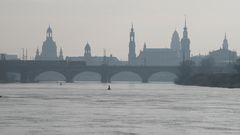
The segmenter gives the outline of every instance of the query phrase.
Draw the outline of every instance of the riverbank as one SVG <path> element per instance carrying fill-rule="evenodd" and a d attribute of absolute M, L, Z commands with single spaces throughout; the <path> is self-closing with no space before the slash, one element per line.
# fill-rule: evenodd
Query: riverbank
<path fill-rule="evenodd" d="M 223 73 L 219 74 L 196 74 L 184 79 L 180 79 L 178 78 L 175 82 L 176 84 L 183 85 L 203 86 L 212 87 L 232 88 L 240 88 L 240 74 L 226 74 Z"/>

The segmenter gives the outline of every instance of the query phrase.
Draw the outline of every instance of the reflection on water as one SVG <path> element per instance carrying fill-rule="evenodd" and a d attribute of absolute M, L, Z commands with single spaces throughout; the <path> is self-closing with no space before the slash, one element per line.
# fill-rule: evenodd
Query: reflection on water
<path fill-rule="evenodd" d="M 117 83 L 111 84 L 112 91 L 106 90 L 108 85 L 97 83 L 86 83 L 63 84 L 61 87 L 58 83 L 24 84 L 0 84 L 0 95 L 4 96 L 0 100 L 0 134 L 3 135 L 103 135 L 160 135 L 211 135 L 215 134 L 220 135 L 224 135 L 228 134 L 235 135 L 240 135 L 240 89 L 230 89 L 199 87 L 185 87 L 167 83 L 155 84 L 125 83 Z"/>

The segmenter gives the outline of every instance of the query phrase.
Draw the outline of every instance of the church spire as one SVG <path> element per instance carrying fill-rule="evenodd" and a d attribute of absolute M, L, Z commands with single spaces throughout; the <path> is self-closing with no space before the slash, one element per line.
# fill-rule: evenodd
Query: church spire
<path fill-rule="evenodd" d="M 135 34 L 133 26 L 133 25 L 132 23 L 130 34 L 129 48 L 128 61 L 130 65 L 134 65 L 135 63 L 136 58 L 135 47 Z"/>
<path fill-rule="evenodd" d="M 185 17 L 185 22 L 184 27 L 183 38 L 188 38 L 187 23 L 186 16 Z"/>
<path fill-rule="evenodd" d="M 228 42 L 226 32 L 225 33 L 224 40 L 223 41 L 223 45 L 222 45 L 224 50 L 228 50 Z"/>
<path fill-rule="evenodd" d="M 64 60 L 62 48 L 61 46 L 59 54 L 59 60 Z"/>
<path fill-rule="evenodd" d="M 86 47 L 85 45 L 85 50 L 84 57 L 89 57 L 87 58 L 91 57 L 91 48 L 89 43 L 87 41 Z"/>
<path fill-rule="evenodd" d="M 185 16 L 185 27 L 183 28 L 187 28 L 187 26 L 186 15 Z"/>
<path fill-rule="evenodd" d="M 52 39 L 52 30 L 50 26 L 50 24 L 47 30 L 47 39 Z"/>
<path fill-rule="evenodd" d="M 183 34 L 183 38 L 181 40 L 181 56 L 183 61 L 190 60 L 190 40 L 188 36 L 187 26 L 186 15 L 185 17 L 185 24 Z"/>
<path fill-rule="evenodd" d="M 40 56 L 40 53 L 38 48 L 37 47 L 35 58 L 35 60 L 39 60 Z"/>

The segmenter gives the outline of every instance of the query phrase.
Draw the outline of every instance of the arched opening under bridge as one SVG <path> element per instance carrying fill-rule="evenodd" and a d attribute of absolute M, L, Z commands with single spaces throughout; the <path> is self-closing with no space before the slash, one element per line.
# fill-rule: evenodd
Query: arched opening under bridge
<path fill-rule="evenodd" d="M 119 72 L 115 74 L 111 77 L 111 82 L 115 81 L 119 81 L 134 82 L 142 82 L 142 80 L 141 75 L 140 77 L 137 73 L 126 71 L 121 71 L 123 72 Z"/>
<path fill-rule="evenodd" d="M 34 81 L 40 82 L 45 81 L 65 81 L 66 79 L 66 77 L 62 74 L 58 72 L 54 71 L 46 71 L 44 72 L 43 72 L 37 75 L 34 79 Z"/>
<path fill-rule="evenodd" d="M 175 82 L 173 81 L 177 78 L 176 74 L 169 72 L 158 72 L 153 74 L 148 78 L 149 83 L 150 82 Z"/>
<path fill-rule="evenodd" d="M 101 75 L 99 73 L 95 72 L 86 71 L 84 72 L 79 73 L 73 77 L 73 81 L 75 82 L 90 81 L 96 81 L 100 82 L 101 80 Z"/>

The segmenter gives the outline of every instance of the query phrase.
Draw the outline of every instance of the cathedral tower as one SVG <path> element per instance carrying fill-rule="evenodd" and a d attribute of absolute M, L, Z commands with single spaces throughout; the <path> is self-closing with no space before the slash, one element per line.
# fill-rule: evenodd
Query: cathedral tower
<path fill-rule="evenodd" d="M 62 48 L 60 48 L 59 56 L 59 60 L 64 60 L 64 58 Z"/>
<path fill-rule="evenodd" d="M 87 58 L 91 57 L 91 48 L 88 42 L 85 47 L 85 50 L 84 57 L 89 57 Z"/>
<path fill-rule="evenodd" d="M 181 51 L 182 59 L 183 61 L 190 60 L 190 40 L 188 36 L 187 26 L 186 23 L 186 18 L 185 20 L 185 24 L 183 34 L 183 38 L 181 40 Z"/>
<path fill-rule="evenodd" d="M 225 38 L 224 38 L 222 46 L 224 50 L 228 50 L 228 42 L 227 37 L 225 32 Z"/>
<path fill-rule="evenodd" d="M 35 58 L 35 60 L 39 60 L 40 58 L 40 53 L 38 48 L 37 47 Z"/>
<path fill-rule="evenodd" d="M 134 29 L 132 24 L 131 32 L 130 33 L 130 37 L 129 48 L 128 61 L 130 65 L 135 65 L 136 63 L 136 59 L 135 46 L 136 48 L 135 43 L 135 34 Z"/>
<path fill-rule="evenodd" d="M 172 36 L 170 48 L 175 51 L 176 51 L 176 52 L 179 57 L 180 53 L 180 50 L 181 46 L 180 48 L 181 45 L 179 35 L 177 31 L 175 30 Z"/>

